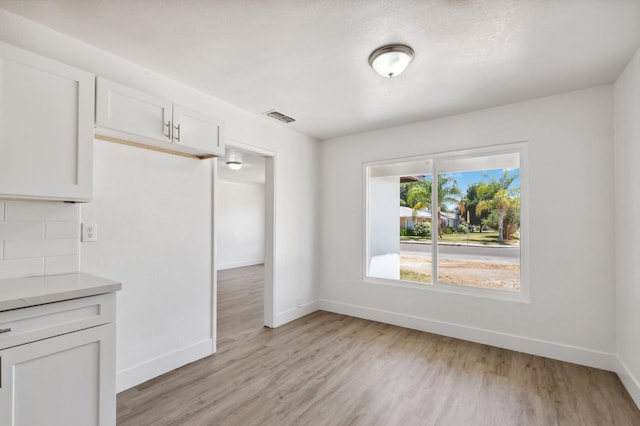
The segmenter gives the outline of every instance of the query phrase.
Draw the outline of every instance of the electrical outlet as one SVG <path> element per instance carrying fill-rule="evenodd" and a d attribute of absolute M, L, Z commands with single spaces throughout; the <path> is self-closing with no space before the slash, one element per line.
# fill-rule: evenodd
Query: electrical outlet
<path fill-rule="evenodd" d="M 97 229 L 97 224 L 82 224 L 82 241 L 85 242 L 97 242 L 98 240 Z"/>

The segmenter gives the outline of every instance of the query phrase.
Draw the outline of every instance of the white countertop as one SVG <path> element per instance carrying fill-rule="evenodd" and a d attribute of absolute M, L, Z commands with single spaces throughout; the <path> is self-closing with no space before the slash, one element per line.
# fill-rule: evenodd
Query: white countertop
<path fill-rule="evenodd" d="M 112 292 L 121 290 L 121 283 L 82 272 L 66 274 L 38 276 L 25 278 L 7 279 L 0 280 L 0 311 L 27 307 L 42 304 Z"/>

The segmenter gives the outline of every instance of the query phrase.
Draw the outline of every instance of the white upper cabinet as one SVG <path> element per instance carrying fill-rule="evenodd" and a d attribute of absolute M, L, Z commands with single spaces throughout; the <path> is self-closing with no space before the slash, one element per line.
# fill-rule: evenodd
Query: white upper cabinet
<path fill-rule="evenodd" d="M 99 77 L 97 81 L 96 124 L 96 138 L 110 140 L 137 145 L 141 144 L 160 151 L 186 154 L 193 157 L 206 158 L 224 155 L 224 147 L 221 122 L 213 117 L 189 109 L 166 100 Z"/>
<path fill-rule="evenodd" d="M 201 150 L 206 152 L 217 153 L 224 156 L 224 147 L 222 144 L 221 125 L 219 121 L 212 117 L 186 108 L 182 106 L 175 104 L 173 110 L 173 120 L 174 124 L 173 133 L 173 142 L 179 144 Z"/>
<path fill-rule="evenodd" d="M 92 193 L 93 129 L 94 95 L 94 75 L 4 43 L 0 42 L 0 197 L 61 200 L 72 201 L 90 201 Z"/>
<path fill-rule="evenodd" d="M 102 128 L 119 130 L 143 138 L 163 140 L 167 142 L 171 142 L 172 103 L 164 99 L 144 93 L 98 77 L 97 84 L 96 125 Z"/>

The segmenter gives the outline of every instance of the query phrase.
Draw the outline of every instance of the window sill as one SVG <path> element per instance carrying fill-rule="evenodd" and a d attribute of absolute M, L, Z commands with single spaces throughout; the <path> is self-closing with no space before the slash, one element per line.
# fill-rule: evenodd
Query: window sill
<path fill-rule="evenodd" d="M 363 283 L 395 287 L 406 288 L 434 292 L 452 294 L 464 296 L 527 304 L 531 304 L 531 299 L 526 291 L 522 290 L 518 292 L 505 290 L 499 290 L 475 287 L 471 287 L 440 283 L 434 284 L 420 283 L 407 281 L 379 278 L 364 276 Z"/>

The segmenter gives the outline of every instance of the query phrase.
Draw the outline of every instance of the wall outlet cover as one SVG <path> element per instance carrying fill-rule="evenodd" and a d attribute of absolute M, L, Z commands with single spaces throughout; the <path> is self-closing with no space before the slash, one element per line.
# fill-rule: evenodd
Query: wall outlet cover
<path fill-rule="evenodd" d="M 82 224 L 82 242 L 96 242 L 98 241 L 97 228 L 97 224 Z"/>

